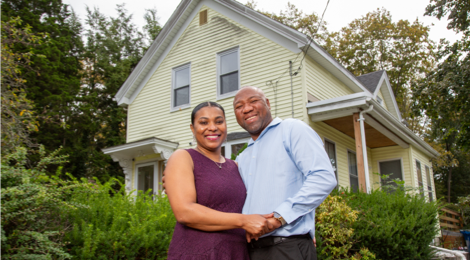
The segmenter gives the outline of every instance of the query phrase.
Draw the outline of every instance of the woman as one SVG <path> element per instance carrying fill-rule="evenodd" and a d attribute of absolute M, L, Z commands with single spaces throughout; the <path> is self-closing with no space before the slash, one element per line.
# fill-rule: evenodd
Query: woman
<path fill-rule="evenodd" d="M 247 250 L 246 237 L 258 237 L 270 231 L 273 227 L 266 219 L 273 215 L 245 215 L 241 214 L 246 195 L 246 190 L 235 162 L 224 158 L 221 154 L 221 146 L 227 136 L 227 129 L 224 110 L 220 105 L 214 102 L 204 102 L 195 107 L 191 115 L 191 123 L 190 127 L 197 142 L 196 149 L 179 150 L 175 151 L 168 161 L 165 173 L 165 188 L 172 208 L 178 223 L 176 224 L 167 259 L 249 259 Z"/>

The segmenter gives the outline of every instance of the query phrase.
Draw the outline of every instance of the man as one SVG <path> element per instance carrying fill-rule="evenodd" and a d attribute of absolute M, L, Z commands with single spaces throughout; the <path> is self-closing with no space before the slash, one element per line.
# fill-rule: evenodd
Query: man
<path fill-rule="evenodd" d="M 239 170 L 247 190 L 247 195 L 242 214 L 265 214 L 274 213 L 274 218 L 268 219 L 275 228 L 260 238 L 247 234 L 249 253 L 252 260 L 302 259 L 311 260 L 317 259 L 315 247 L 313 243 L 315 227 L 315 210 L 337 185 L 336 179 L 329 159 L 325 151 L 320 137 L 306 124 L 300 120 L 272 118 L 269 101 L 260 88 L 248 86 L 239 90 L 234 99 L 233 104 L 236 117 L 238 124 L 252 136 L 247 148 L 237 157 Z"/>
<path fill-rule="evenodd" d="M 252 260 L 265 259 L 316 259 L 316 250 L 313 244 L 315 219 L 315 210 L 337 185 L 335 175 L 320 138 L 309 126 L 300 120 L 272 118 L 269 101 L 261 90 L 255 87 L 243 87 L 234 98 L 233 104 L 237 121 L 241 127 L 248 131 L 252 138 L 249 142 L 247 147 L 237 158 L 240 173 L 247 189 L 247 195 L 242 214 L 256 214 L 274 213 L 274 219 L 269 219 L 276 229 L 257 240 L 251 239 L 248 234 L 250 256 Z"/>

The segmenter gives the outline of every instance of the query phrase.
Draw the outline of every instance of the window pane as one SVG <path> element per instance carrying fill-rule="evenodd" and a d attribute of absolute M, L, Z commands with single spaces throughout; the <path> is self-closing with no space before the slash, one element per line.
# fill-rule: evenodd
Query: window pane
<path fill-rule="evenodd" d="M 358 190 L 358 177 L 351 175 L 350 176 L 350 189 L 355 192 Z"/>
<path fill-rule="evenodd" d="M 185 87 L 173 90 L 175 91 L 174 98 L 174 106 L 178 106 L 186 104 L 189 104 L 189 86 Z"/>
<path fill-rule="evenodd" d="M 244 147 L 245 143 L 240 143 L 242 144 L 235 144 L 231 145 L 232 154 L 233 154 L 237 155 L 240 150 Z"/>
<path fill-rule="evenodd" d="M 189 67 L 184 69 L 176 71 L 175 74 L 175 88 L 179 88 L 184 86 L 188 86 L 189 84 Z"/>
<path fill-rule="evenodd" d="M 145 192 L 149 189 L 152 189 L 154 192 L 154 166 L 152 165 L 148 165 L 150 166 L 146 166 L 140 167 L 138 169 L 138 190 Z"/>
<path fill-rule="evenodd" d="M 234 72 L 220 77 L 221 85 L 221 94 L 225 94 L 230 92 L 237 91 L 238 89 L 239 84 L 238 83 L 238 72 Z"/>
<path fill-rule="evenodd" d="M 357 169 L 357 159 L 355 154 L 350 152 L 348 152 L 349 161 L 348 159 L 349 165 L 349 173 L 354 176 L 358 176 Z"/>
<path fill-rule="evenodd" d="M 225 156 L 225 146 L 222 146 L 221 149 L 221 154 L 224 158 Z"/>
<path fill-rule="evenodd" d="M 238 71 L 238 52 L 232 52 L 234 53 L 227 54 L 220 57 L 221 65 L 221 69 L 220 73 L 221 75 L 236 71 Z"/>

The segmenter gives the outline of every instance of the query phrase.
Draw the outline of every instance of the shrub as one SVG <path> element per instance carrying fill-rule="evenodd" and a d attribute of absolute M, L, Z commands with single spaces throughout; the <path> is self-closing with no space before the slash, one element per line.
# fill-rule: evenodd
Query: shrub
<path fill-rule="evenodd" d="M 348 205 L 353 209 L 359 211 L 358 217 L 357 221 L 353 223 L 354 234 L 354 238 L 358 242 L 352 246 L 357 250 L 366 247 L 375 254 L 378 259 L 430 259 L 432 254 L 432 250 L 429 246 L 433 239 L 438 234 L 438 217 L 437 213 L 439 208 L 437 202 L 432 202 L 428 203 L 421 195 L 414 193 L 407 193 L 401 189 L 397 189 L 391 193 L 381 190 L 377 190 L 373 191 L 369 194 L 361 192 L 352 192 L 347 190 L 335 191 L 334 193 L 344 198 Z"/>
<path fill-rule="evenodd" d="M 50 177 L 46 175 L 46 169 L 48 165 L 61 163 L 65 161 L 65 157 L 57 157 L 58 150 L 47 157 L 42 146 L 39 150 L 40 162 L 30 169 L 25 168 L 27 151 L 25 148 L 18 148 L 16 152 L 2 158 L 1 171 L 1 211 L 2 215 L 1 222 L 1 250 L 2 258 L 9 259 L 70 259 L 71 257 L 63 248 L 64 244 L 63 237 L 69 222 L 58 213 L 64 208 L 73 209 L 85 206 L 78 204 L 74 204 L 67 201 L 73 192 L 90 189 L 87 184 L 73 183 L 61 180 L 57 177 Z"/>
<path fill-rule="evenodd" d="M 154 200 L 147 194 L 141 194 L 137 196 L 126 194 L 124 188 L 116 192 L 112 187 L 116 180 L 112 180 L 103 184 L 97 183 L 94 188 L 98 191 L 92 194 L 88 193 L 76 194 L 72 200 L 73 202 L 86 204 L 89 208 L 82 208 L 66 212 L 73 224 L 73 230 L 66 235 L 65 239 L 68 243 L 69 253 L 80 259 L 165 259 L 176 221 L 173 214 L 167 198 L 163 196 Z"/>
<path fill-rule="evenodd" d="M 328 196 L 322 204 L 317 208 L 315 216 L 316 220 L 316 225 L 317 251 L 319 259 L 349 259 L 353 260 L 364 259 L 375 259 L 374 255 L 364 248 L 359 251 L 355 252 L 352 248 L 355 242 L 352 237 L 354 232 L 352 227 L 357 218 L 358 211 L 352 210 L 340 196 Z"/>

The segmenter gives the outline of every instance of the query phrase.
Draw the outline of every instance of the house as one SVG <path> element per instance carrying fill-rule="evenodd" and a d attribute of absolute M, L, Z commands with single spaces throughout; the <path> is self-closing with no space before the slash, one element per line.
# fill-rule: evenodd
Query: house
<path fill-rule="evenodd" d="M 373 173 L 386 174 L 404 181 L 406 185 L 421 188 L 430 200 L 436 199 L 430 159 L 439 154 L 404 125 L 386 72 L 379 71 L 356 77 L 325 51 L 303 34 L 231 0 L 182 0 L 178 7 L 142 59 L 115 96 L 119 105 L 127 107 L 127 140 L 125 144 L 103 149 L 104 153 L 109 155 L 122 166 L 125 176 L 127 190 L 161 190 L 160 182 L 163 169 L 168 158 L 177 148 L 192 148 L 192 134 L 189 127 L 192 108 L 204 101 L 216 101 L 225 107 L 229 134 L 222 151 L 227 158 L 238 151 L 251 137 L 237 124 L 232 105 L 234 95 L 241 86 L 248 85 L 262 88 L 271 102 L 273 116 L 283 118 L 296 117 L 309 125 L 322 137 L 340 186 L 368 191 L 381 185 L 381 177 Z"/>

